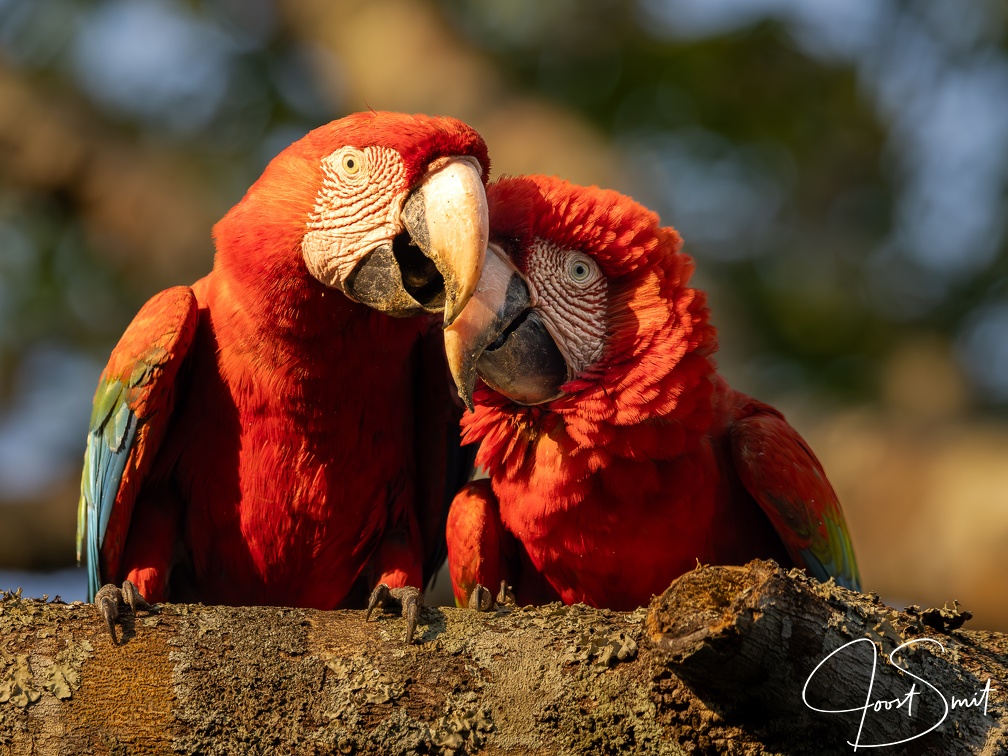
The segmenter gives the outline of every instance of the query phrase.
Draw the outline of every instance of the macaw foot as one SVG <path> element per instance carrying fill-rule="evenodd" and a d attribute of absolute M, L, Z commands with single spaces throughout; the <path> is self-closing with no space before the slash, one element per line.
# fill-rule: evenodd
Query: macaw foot
<path fill-rule="evenodd" d="M 409 586 L 398 588 L 390 588 L 386 583 L 380 583 L 374 589 L 369 599 L 365 620 L 369 621 L 372 611 L 379 606 L 384 607 L 387 601 L 392 600 L 400 601 L 402 608 L 402 615 L 406 622 L 405 642 L 411 645 L 418 620 L 419 612 L 423 605 L 423 597 L 421 592 L 416 588 Z"/>
<path fill-rule="evenodd" d="M 516 601 L 512 586 L 508 585 L 506 580 L 501 580 L 500 588 L 496 600 L 498 606 L 516 607 Z"/>
<path fill-rule="evenodd" d="M 469 594 L 467 604 L 469 609 L 474 611 L 481 612 L 489 611 L 494 608 L 494 600 L 492 595 L 489 590 L 477 582 Z"/>
<path fill-rule="evenodd" d="M 496 607 L 516 606 L 515 598 L 512 589 L 503 579 L 497 596 L 493 597 L 488 589 L 477 583 L 469 595 L 467 603 L 469 609 L 480 612 L 490 611 Z"/>
<path fill-rule="evenodd" d="M 99 589 L 95 596 L 94 603 L 100 615 L 104 618 L 115 645 L 120 645 L 116 634 L 115 625 L 119 615 L 119 605 L 120 601 L 129 606 L 136 616 L 137 610 L 152 611 L 153 607 L 144 599 L 132 581 L 125 580 L 120 588 L 113 584 L 106 584 Z"/>

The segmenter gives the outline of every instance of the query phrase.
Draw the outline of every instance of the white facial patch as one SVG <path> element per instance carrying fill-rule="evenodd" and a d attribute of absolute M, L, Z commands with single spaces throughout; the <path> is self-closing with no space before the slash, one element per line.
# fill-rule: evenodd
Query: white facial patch
<path fill-rule="evenodd" d="M 310 274 L 325 284 L 345 291 L 344 282 L 366 254 L 380 244 L 389 243 L 403 228 L 400 218 L 407 192 L 401 191 L 406 170 L 401 156 L 392 148 L 371 146 L 363 149 L 343 147 L 324 158 L 321 162 L 324 178 L 302 242 L 302 253 Z"/>
<path fill-rule="evenodd" d="M 568 364 L 571 376 L 576 376 L 600 358 L 605 345 L 607 300 L 607 280 L 595 261 L 583 253 L 573 250 L 565 250 L 549 241 L 536 239 L 524 266 L 528 279 L 532 306 L 542 314 L 544 323 Z"/>

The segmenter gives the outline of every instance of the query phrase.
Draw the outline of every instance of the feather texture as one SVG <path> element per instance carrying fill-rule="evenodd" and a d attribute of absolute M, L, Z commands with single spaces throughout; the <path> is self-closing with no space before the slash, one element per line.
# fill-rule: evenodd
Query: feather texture
<path fill-rule="evenodd" d="M 377 146 L 399 151 L 401 184 L 380 188 L 398 208 L 432 161 L 444 156 L 469 155 L 488 171 L 486 148 L 476 132 L 454 119 L 364 112 L 319 128 L 277 156 L 243 198 L 213 229 L 216 251 L 213 271 L 192 285 L 162 292 L 145 305 L 113 352 L 98 388 L 86 451 L 78 525 L 78 548 L 87 560 L 91 595 L 101 582 L 132 579 L 149 601 L 194 600 L 210 603 L 296 605 L 323 608 L 363 603 L 376 581 L 420 587 L 444 557 L 443 531 L 449 470 L 457 453 L 460 404 L 453 397 L 443 355 L 426 344 L 440 335 L 439 323 L 430 318 L 394 319 L 355 302 L 310 275 L 301 246 L 323 190 L 322 159 L 346 144 L 361 149 Z M 351 220 L 369 228 L 367 213 Z"/>
<path fill-rule="evenodd" d="M 483 491 L 480 512 L 498 512 L 501 529 L 518 543 L 519 556 L 504 568 L 520 603 L 539 593 L 545 580 L 563 600 L 621 609 L 642 605 L 699 562 L 738 564 L 760 557 L 807 568 L 814 576 L 858 588 L 859 578 L 849 535 L 837 498 L 813 452 L 777 411 L 730 388 L 717 374 L 713 356 L 718 344 L 703 292 L 688 286 L 693 262 L 680 252 L 681 240 L 674 230 L 660 226 L 657 216 L 622 194 L 545 177 L 523 177 L 499 180 L 489 188 L 492 238 L 509 250 L 517 271 L 529 276 L 529 249 L 541 242 L 585 254 L 597 262 L 608 282 L 607 329 L 602 357 L 564 385 L 561 396 L 540 406 L 523 406 L 482 384 L 475 389 L 475 410 L 463 418 L 464 440 L 480 444 L 476 463 L 490 475 L 493 492 Z M 472 566 L 497 560 L 497 538 L 453 530 L 451 523 L 468 521 L 454 509 L 472 510 L 472 497 L 459 494 L 449 521 L 449 566 L 466 580 L 456 591 L 464 593 L 472 582 L 498 579 Z"/>
<path fill-rule="evenodd" d="M 78 519 L 77 548 L 78 561 L 85 550 L 88 576 L 88 597 L 91 601 L 100 586 L 102 574 L 117 574 L 131 516 L 142 482 L 148 475 L 161 442 L 168 428 L 175 401 L 175 385 L 196 333 L 197 307 L 192 291 L 185 286 L 163 291 L 144 305 L 117 344 L 101 377 L 95 396 L 85 454 Z M 100 550 L 105 556 L 104 568 L 99 557 Z"/>

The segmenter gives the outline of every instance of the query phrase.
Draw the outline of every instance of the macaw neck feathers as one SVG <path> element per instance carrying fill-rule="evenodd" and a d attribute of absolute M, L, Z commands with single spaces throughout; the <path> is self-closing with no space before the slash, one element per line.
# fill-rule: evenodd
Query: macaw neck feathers
<path fill-rule="evenodd" d="M 716 330 L 709 324 L 705 296 L 699 291 L 682 287 L 669 306 L 657 307 L 643 317 L 623 316 L 626 322 L 613 324 L 608 351 L 594 368 L 564 386 L 564 396 L 540 407 L 523 407 L 482 385 L 476 392 L 476 410 L 463 418 L 464 442 L 481 442 L 476 462 L 483 468 L 501 470 L 507 478 L 531 474 L 533 468 L 546 464 L 568 479 L 581 479 L 616 457 L 634 460 L 670 459 L 686 451 L 709 427 L 717 379 L 712 355 L 716 348 Z"/>

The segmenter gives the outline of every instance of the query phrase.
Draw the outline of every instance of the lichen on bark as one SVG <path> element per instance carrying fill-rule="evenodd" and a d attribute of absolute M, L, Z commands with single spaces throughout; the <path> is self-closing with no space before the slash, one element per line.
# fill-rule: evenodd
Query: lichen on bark
<path fill-rule="evenodd" d="M 93 606 L 36 601 L 6 593 L 0 599 L 0 755 L 103 753 L 619 754 L 707 754 L 820 753 L 846 746 L 852 718 L 823 718 L 800 704 L 801 683 L 825 654 L 850 638 L 866 638 L 885 648 L 924 632 L 941 639 L 947 654 L 923 653 L 918 661 L 939 684 L 969 686 L 990 674 L 1001 691 L 1008 680 L 1005 635 L 949 628 L 962 616 L 960 609 L 896 611 L 874 596 L 820 584 L 764 561 L 743 568 L 705 567 L 683 576 L 648 607 L 627 613 L 556 604 L 483 613 L 453 608 L 424 610 L 415 645 L 403 645 L 403 620 L 392 611 L 366 622 L 362 611 L 326 612 L 285 608 L 161 605 L 149 616 L 125 614 L 121 645 L 115 645 Z M 925 754 L 953 747 L 964 753 L 998 753 L 1005 745 L 1005 706 L 997 700 L 987 715 L 960 713 L 955 722 L 919 741 Z"/>

